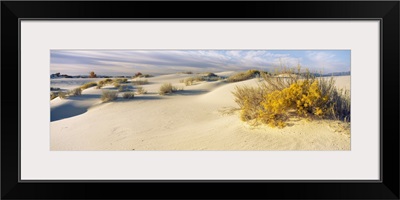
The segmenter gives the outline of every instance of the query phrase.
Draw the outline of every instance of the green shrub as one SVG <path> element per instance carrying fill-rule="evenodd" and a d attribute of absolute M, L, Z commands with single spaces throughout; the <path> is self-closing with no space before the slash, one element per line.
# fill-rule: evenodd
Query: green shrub
<path fill-rule="evenodd" d="M 88 82 L 90 83 L 86 83 L 80 87 L 82 90 L 95 86 L 97 86 L 97 83 L 95 82 Z"/>
<path fill-rule="evenodd" d="M 103 89 L 101 98 L 102 102 L 107 102 L 112 101 L 116 99 L 117 99 L 118 95 L 119 94 L 115 91 L 104 90 Z"/>
<path fill-rule="evenodd" d="M 132 92 L 127 92 L 123 93 L 122 97 L 126 99 L 129 99 L 134 98 L 134 93 Z"/>

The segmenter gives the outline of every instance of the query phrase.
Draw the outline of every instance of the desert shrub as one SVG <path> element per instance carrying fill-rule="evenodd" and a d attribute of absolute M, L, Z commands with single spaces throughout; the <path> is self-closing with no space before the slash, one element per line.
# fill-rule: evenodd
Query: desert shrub
<path fill-rule="evenodd" d="M 197 76 L 193 77 L 193 80 L 197 82 L 203 81 L 206 79 L 204 77 L 200 76 Z"/>
<path fill-rule="evenodd" d="M 82 90 L 95 86 L 97 86 L 97 83 L 95 82 L 88 82 L 90 83 L 86 83 L 80 87 Z"/>
<path fill-rule="evenodd" d="M 191 71 L 185 71 L 181 72 L 178 72 L 178 74 L 193 74 L 193 72 Z"/>
<path fill-rule="evenodd" d="M 119 82 L 114 82 L 113 85 L 115 88 L 119 88 L 121 86 Z"/>
<path fill-rule="evenodd" d="M 128 79 L 126 78 L 116 78 L 118 79 L 114 79 L 113 82 L 116 83 L 127 83 L 128 81 Z"/>
<path fill-rule="evenodd" d="M 124 85 L 120 85 L 118 89 L 119 92 L 123 92 L 128 90 L 128 87 Z"/>
<path fill-rule="evenodd" d="M 105 91 L 102 91 L 101 101 L 103 102 L 107 102 L 112 101 L 116 99 L 117 99 L 118 95 L 119 94 L 115 91 L 103 90 Z"/>
<path fill-rule="evenodd" d="M 57 97 L 59 96 L 55 93 L 51 92 L 50 95 L 50 100 L 52 100 L 56 98 Z"/>
<path fill-rule="evenodd" d="M 160 87 L 159 91 L 159 94 L 162 95 L 168 94 L 181 90 L 183 90 L 183 88 L 178 88 L 171 85 L 173 84 L 169 83 L 165 83 Z"/>
<path fill-rule="evenodd" d="M 131 78 L 146 78 L 153 77 L 153 75 L 147 74 L 143 74 L 145 75 L 140 75 L 136 76 L 136 75 Z"/>
<path fill-rule="evenodd" d="M 193 77 L 189 77 L 185 79 L 182 80 L 183 84 L 184 82 L 186 86 L 188 86 L 192 85 L 196 82 L 204 81 L 205 79 L 205 78 L 200 76 L 197 76 Z"/>
<path fill-rule="evenodd" d="M 68 92 L 68 96 L 77 96 L 81 95 L 82 91 L 82 89 L 80 88 L 76 88 L 74 89 L 73 89 Z"/>
<path fill-rule="evenodd" d="M 89 78 L 96 78 L 98 76 L 94 73 L 96 72 L 94 72 L 93 71 L 89 73 Z"/>
<path fill-rule="evenodd" d="M 234 92 L 232 92 L 235 98 L 235 102 L 238 104 L 241 109 L 241 119 L 244 121 L 249 121 L 257 118 L 259 111 L 262 107 L 261 106 L 261 102 L 265 99 L 263 98 L 265 91 L 260 87 L 253 87 L 243 86 L 239 87 L 237 85 Z"/>
<path fill-rule="evenodd" d="M 292 116 L 297 116 L 310 119 L 317 118 L 337 119 L 350 122 L 350 95 L 349 91 L 340 90 L 335 87 L 333 76 L 329 79 L 317 78 L 307 73 L 303 77 L 295 76 L 291 76 L 283 78 L 263 75 L 265 82 L 261 83 L 257 88 L 245 87 L 247 86 L 236 87 L 233 93 L 236 102 L 239 106 L 241 110 L 241 120 L 256 123 L 260 122 L 275 127 L 284 127 L 288 119 Z"/>
<path fill-rule="evenodd" d="M 129 99 L 134 98 L 134 93 L 132 92 L 127 92 L 123 93 L 122 97 L 126 99 Z"/>
<path fill-rule="evenodd" d="M 139 86 L 138 88 L 137 86 L 137 94 L 146 94 L 147 92 L 144 88 Z"/>
<path fill-rule="evenodd" d="M 132 80 L 132 84 L 135 85 L 143 85 L 148 84 L 148 80 L 146 79 L 142 80 L 138 79 L 140 80 Z"/>
<path fill-rule="evenodd" d="M 60 88 L 50 87 L 50 91 L 57 91 L 62 90 Z"/>
<path fill-rule="evenodd" d="M 59 92 L 58 95 L 59 98 L 62 99 L 66 99 L 67 97 L 67 93 L 65 92 Z"/>
<path fill-rule="evenodd" d="M 189 86 L 193 84 L 194 82 L 194 78 L 192 77 L 190 77 L 185 79 L 184 78 L 184 82 L 186 86 Z"/>
<path fill-rule="evenodd" d="M 109 84 L 113 82 L 113 80 L 109 78 L 105 79 L 104 82 L 105 84 Z"/>
<path fill-rule="evenodd" d="M 101 80 L 97 83 L 96 89 L 100 89 L 102 87 L 106 85 L 113 84 L 114 82 L 112 79 L 108 78 L 107 79 Z"/>
<path fill-rule="evenodd" d="M 210 77 L 217 77 L 217 75 L 211 72 L 207 72 L 203 75 L 205 76 Z"/>
<path fill-rule="evenodd" d="M 159 92 L 160 95 L 164 95 L 168 93 L 172 93 L 173 92 L 172 88 L 173 90 L 173 87 L 171 83 L 165 83 L 160 87 Z"/>
<path fill-rule="evenodd" d="M 247 80 L 253 78 L 254 78 L 260 75 L 260 71 L 256 70 L 247 70 L 249 71 L 241 72 L 234 74 L 227 78 L 227 82 L 237 82 Z"/>

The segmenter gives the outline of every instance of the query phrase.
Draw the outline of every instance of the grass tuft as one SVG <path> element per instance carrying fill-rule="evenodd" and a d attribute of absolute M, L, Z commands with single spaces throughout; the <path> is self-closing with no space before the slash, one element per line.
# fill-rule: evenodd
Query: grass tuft
<path fill-rule="evenodd" d="M 143 85 L 148 84 L 148 80 L 146 79 L 142 80 L 141 79 L 137 80 L 132 80 L 132 85 Z"/>
<path fill-rule="evenodd" d="M 132 92 L 127 92 L 123 93 L 122 97 L 125 99 L 129 99 L 134 98 L 134 93 Z"/>
<path fill-rule="evenodd" d="M 184 89 L 182 88 L 178 88 L 174 86 L 173 87 L 171 83 L 165 83 L 160 87 L 159 92 L 160 95 L 170 94 L 177 91 L 182 90 Z"/>
<path fill-rule="evenodd" d="M 86 83 L 80 87 L 82 90 L 95 86 L 97 86 L 97 83 L 95 82 L 88 82 L 90 83 Z"/>
<path fill-rule="evenodd" d="M 146 94 L 147 92 L 143 87 L 139 86 L 138 88 L 137 86 L 137 94 Z"/>
<path fill-rule="evenodd" d="M 74 89 L 73 89 L 69 91 L 68 92 L 68 96 L 80 96 L 82 93 L 82 89 L 80 88 L 76 88 Z"/>
<path fill-rule="evenodd" d="M 114 91 L 104 90 L 102 92 L 101 101 L 103 102 L 107 102 L 112 101 L 116 99 L 117 99 L 118 95 L 118 92 Z"/>

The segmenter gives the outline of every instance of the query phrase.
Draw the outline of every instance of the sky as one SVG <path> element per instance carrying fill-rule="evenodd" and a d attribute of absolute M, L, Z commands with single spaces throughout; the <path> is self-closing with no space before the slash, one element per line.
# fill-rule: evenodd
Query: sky
<path fill-rule="evenodd" d="M 133 75 L 138 72 L 152 74 L 160 74 L 173 73 L 185 71 L 202 72 L 241 71 L 249 69 L 256 69 L 268 71 L 273 71 L 281 66 L 294 67 L 300 64 L 303 69 L 307 68 L 311 71 L 325 73 L 350 71 L 350 50 L 51 50 L 50 54 L 50 72 L 72 75 L 88 75 L 90 71 L 94 71 L 97 75 Z"/>

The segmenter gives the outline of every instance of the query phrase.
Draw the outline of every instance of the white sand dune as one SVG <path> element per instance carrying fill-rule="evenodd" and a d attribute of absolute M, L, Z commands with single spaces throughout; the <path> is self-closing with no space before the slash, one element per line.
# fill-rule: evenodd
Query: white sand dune
<path fill-rule="evenodd" d="M 237 106 L 231 93 L 237 85 L 257 85 L 257 79 L 234 83 L 226 83 L 221 81 L 209 82 L 203 82 L 190 86 L 186 86 L 178 80 L 195 75 L 181 74 L 172 74 L 148 78 L 149 84 L 143 86 L 149 94 L 138 95 L 133 99 L 128 100 L 120 98 L 115 101 L 107 103 L 101 103 L 100 98 L 101 90 L 92 88 L 84 90 L 81 96 L 63 100 L 57 98 L 51 101 L 51 112 L 52 116 L 51 129 L 51 150 L 350 150 L 350 135 L 344 132 L 337 132 L 338 122 L 322 120 L 308 122 L 294 119 L 290 122 L 288 127 L 280 129 L 263 126 L 253 127 L 241 121 L 237 112 L 225 112 Z M 185 88 L 184 90 L 171 95 L 161 96 L 157 94 L 159 87 L 164 83 L 171 83 L 176 86 Z M 337 77 L 337 86 L 350 88 L 350 76 L 346 77 Z M 220 75 L 225 73 L 216 73 Z"/>

